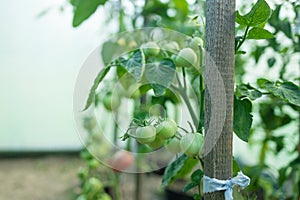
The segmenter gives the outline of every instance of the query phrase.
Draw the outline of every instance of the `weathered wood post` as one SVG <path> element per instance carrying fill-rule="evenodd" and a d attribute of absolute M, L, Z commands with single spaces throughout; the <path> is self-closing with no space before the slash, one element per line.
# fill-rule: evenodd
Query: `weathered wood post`
<path fill-rule="evenodd" d="M 222 125 L 220 132 L 220 137 L 218 137 L 216 143 L 210 142 L 210 145 L 205 145 L 205 149 L 207 152 L 204 158 L 204 172 L 206 176 L 223 180 L 229 179 L 232 175 L 232 146 L 233 124 L 233 106 L 234 84 L 234 52 L 235 16 L 235 0 L 207 0 L 206 9 L 206 56 L 205 60 L 206 64 L 205 75 L 205 81 L 215 81 L 212 76 L 212 68 L 215 66 L 220 75 L 222 81 L 224 85 L 225 100 L 223 105 L 214 105 L 216 109 L 226 105 L 224 117 L 225 122 L 213 116 L 220 116 L 221 113 L 211 113 L 214 112 L 211 108 L 214 102 L 213 98 L 224 98 L 221 93 L 223 91 L 219 88 L 214 88 L 208 87 L 206 82 L 205 99 L 205 126 L 206 134 L 210 133 L 206 130 L 218 128 Z M 209 194 L 205 194 L 204 199 L 207 200 L 215 200 L 224 199 L 224 191 L 219 192 L 214 192 Z M 215 123 L 209 123 L 210 120 L 215 120 Z M 212 125 L 216 125 L 216 127 L 212 127 Z M 214 77 L 217 79 L 218 75 Z M 211 149 L 211 145 L 214 147 Z"/>

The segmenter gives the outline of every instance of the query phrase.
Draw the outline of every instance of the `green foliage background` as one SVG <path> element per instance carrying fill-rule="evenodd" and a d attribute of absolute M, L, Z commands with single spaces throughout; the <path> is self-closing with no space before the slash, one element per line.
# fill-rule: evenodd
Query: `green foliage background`
<path fill-rule="evenodd" d="M 299 128 L 300 96 L 299 84 L 300 76 L 300 2 L 288 0 L 279 5 L 272 1 L 257 0 L 257 2 L 251 1 L 244 3 L 236 13 L 236 59 L 235 63 L 236 83 L 234 127 L 234 131 L 239 138 L 247 143 L 242 143 L 250 150 L 256 151 L 251 155 L 245 155 L 234 158 L 239 167 L 235 167 L 235 173 L 240 169 L 251 178 L 251 184 L 243 193 L 245 199 L 299 199 L 300 189 L 300 153 L 299 138 L 300 132 Z M 118 6 L 107 6 L 114 1 L 106 0 L 72 0 L 71 3 L 74 8 L 73 26 L 78 27 L 102 6 L 111 8 L 110 20 L 117 19 L 119 24 L 119 31 L 129 30 L 146 26 L 155 26 L 173 29 L 188 35 L 204 37 L 205 1 L 196 1 L 189 3 L 184 0 L 177 0 L 161 1 L 157 0 L 149 1 L 145 0 L 143 4 L 138 4 L 134 1 L 126 1 L 119 0 Z M 167 186 L 187 162 L 187 158 L 183 156 L 167 167 L 173 170 L 168 170 L 163 180 L 163 185 Z M 100 72 L 90 93 L 87 108 L 93 103 L 96 89 L 108 71 L 109 67 Z M 134 14 L 129 14 L 124 11 L 127 3 L 134 8 Z M 277 166 L 270 162 L 270 158 L 279 162 L 284 160 L 285 164 Z M 130 60 L 125 60 L 123 64 L 127 70 L 131 71 Z M 186 192 L 196 182 L 200 180 L 196 179 L 185 187 Z M 259 75 L 253 77 L 253 71 L 258 71 Z"/>

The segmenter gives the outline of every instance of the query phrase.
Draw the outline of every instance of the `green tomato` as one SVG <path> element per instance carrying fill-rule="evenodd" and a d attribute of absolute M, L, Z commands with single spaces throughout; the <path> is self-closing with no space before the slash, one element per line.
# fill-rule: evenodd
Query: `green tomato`
<path fill-rule="evenodd" d="M 204 44 L 202 39 L 199 37 L 194 37 L 190 42 L 190 46 L 193 48 L 198 50 L 199 46 L 202 47 L 203 47 L 203 43 Z"/>
<path fill-rule="evenodd" d="M 80 169 L 77 175 L 78 175 L 78 177 L 82 180 L 86 179 L 89 175 L 89 173 L 88 169 L 82 168 L 80 168 Z"/>
<path fill-rule="evenodd" d="M 174 137 L 174 138 L 169 139 L 165 145 L 166 149 L 171 153 L 175 153 L 174 154 L 181 152 L 180 144 L 180 140 L 178 138 Z"/>
<path fill-rule="evenodd" d="M 176 60 L 176 55 L 174 54 L 172 54 L 170 58 L 172 60 L 175 62 Z"/>
<path fill-rule="evenodd" d="M 108 93 L 104 96 L 103 100 L 103 104 L 105 108 L 109 111 L 113 111 L 117 109 L 120 105 L 121 102 L 120 101 L 119 97 L 115 95 L 110 94 L 112 93 Z"/>
<path fill-rule="evenodd" d="M 140 96 L 141 94 L 139 89 L 139 85 L 137 84 L 133 85 L 129 86 L 129 87 L 126 91 L 126 97 L 129 98 L 135 99 L 136 98 Z"/>
<path fill-rule="evenodd" d="M 89 193 L 93 193 L 99 191 L 101 191 L 103 189 L 103 185 L 101 181 L 98 179 L 94 177 L 90 177 L 92 178 L 89 178 L 87 182 L 85 182 L 84 189 L 85 192 Z"/>
<path fill-rule="evenodd" d="M 169 51 L 172 52 L 179 50 L 179 46 L 177 42 L 173 41 L 169 42 L 165 42 L 167 43 L 163 44 L 163 50 Z"/>
<path fill-rule="evenodd" d="M 95 169 L 99 167 L 100 165 L 99 161 L 95 160 L 97 159 L 93 159 L 88 162 L 88 166 L 92 169 Z"/>
<path fill-rule="evenodd" d="M 157 132 L 158 136 L 164 139 L 167 139 L 173 137 L 176 133 L 177 129 L 177 125 L 175 121 L 169 119 L 165 121 L 164 121 L 158 125 L 156 129 L 156 134 Z"/>
<path fill-rule="evenodd" d="M 154 42 L 150 42 L 143 44 L 141 47 L 143 51 L 146 56 L 154 56 L 158 55 L 160 51 L 160 47 Z"/>
<path fill-rule="evenodd" d="M 183 136 L 180 142 L 180 147 L 183 152 L 188 156 L 190 157 L 194 157 L 198 155 L 202 149 L 204 142 L 204 138 L 202 134 L 198 133 L 188 133 L 184 136 Z"/>
<path fill-rule="evenodd" d="M 99 200 L 111 200 L 111 198 L 108 194 L 104 193 L 102 193 L 100 197 L 101 198 L 96 199 Z"/>
<path fill-rule="evenodd" d="M 88 150 L 84 150 L 80 152 L 80 157 L 85 160 L 89 160 L 93 158 L 93 157 Z"/>
<path fill-rule="evenodd" d="M 196 64 L 197 60 L 197 56 L 193 49 L 189 48 L 183 48 L 178 54 L 175 61 L 176 65 L 176 66 L 181 67 L 185 67 L 194 66 Z"/>
<path fill-rule="evenodd" d="M 154 141 L 156 137 L 156 130 L 154 126 L 150 125 L 148 126 L 142 127 L 138 127 L 136 131 L 136 138 L 138 142 L 142 144 L 146 144 L 150 143 Z"/>
<path fill-rule="evenodd" d="M 157 149 L 163 146 L 165 142 L 165 140 L 159 137 L 156 137 L 154 141 L 150 143 L 146 144 L 153 149 Z"/>
<path fill-rule="evenodd" d="M 81 195 L 77 197 L 76 200 L 86 200 L 88 199 L 84 196 L 86 195 Z"/>
<path fill-rule="evenodd" d="M 83 127 L 87 130 L 91 130 L 97 126 L 97 122 L 95 118 L 91 117 L 87 117 L 83 119 Z"/>

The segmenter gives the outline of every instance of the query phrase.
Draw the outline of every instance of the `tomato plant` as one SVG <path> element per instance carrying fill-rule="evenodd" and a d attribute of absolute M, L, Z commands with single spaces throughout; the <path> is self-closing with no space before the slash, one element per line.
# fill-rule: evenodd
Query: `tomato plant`
<path fill-rule="evenodd" d="M 200 187 L 204 173 L 204 161 L 200 152 L 203 146 L 203 132 L 205 132 L 205 110 L 210 110 L 204 106 L 204 98 L 208 83 L 204 78 L 203 69 L 205 68 L 204 59 L 207 58 L 204 51 L 205 44 L 203 27 L 201 23 L 203 11 L 196 11 L 196 16 L 191 20 L 186 20 L 189 13 L 194 13 L 186 1 L 171 1 L 167 3 L 156 1 L 150 3 L 146 1 L 142 9 L 136 9 L 136 15 L 143 18 L 144 24 L 139 26 L 165 26 L 185 33 L 189 37 L 168 37 L 169 33 L 158 28 L 151 28 L 144 32 L 136 32 L 106 41 L 102 48 L 101 54 L 106 67 L 100 71 L 90 92 L 85 109 L 89 108 L 92 104 L 96 105 L 96 96 L 104 90 L 98 86 L 107 79 L 114 83 L 119 82 L 127 94 L 123 95 L 133 103 L 133 110 L 127 131 L 122 133 L 122 141 L 125 141 L 127 150 L 134 146 L 144 153 L 149 145 L 153 150 L 160 150 L 164 148 L 175 155 L 175 159 L 168 164 L 161 184 L 166 187 L 179 177 L 190 175 L 190 182 L 182 189 L 186 192 L 198 186 L 198 191 L 194 194 L 194 199 L 202 199 L 203 193 Z M 259 0 L 251 8 L 247 5 L 247 11 L 242 9 L 236 12 L 235 62 L 235 87 L 233 100 L 233 132 L 242 142 L 249 142 L 248 146 L 257 143 L 261 144 L 257 163 L 253 166 L 236 159 L 233 165 L 235 174 L 241 169 L 251 177 L 253 183 L 237 198 L 246 199 L 247 195 L 264 199 L 279 199 L 290 198 L 299 193 L 300 189 L 296 187 L 291 190 L 287 185 L 291 183 L 295 185 L 299 184 L 300 179 L 291 177 L 299 175 L 299 155 L 292 159 L 284 166 L 280 166 L 277 173 L 273 173 L 271 166 L 266 158 L 272 151 L 278 153 L 288 149 L 286 135 L 277 133 L 284 127 L 297 122 L 299 114 L 300 98 L 300 91 L 297 83 L 299 76 L 289 66 L 298 66 L 300 61 L 296 59 L 300 52 L 299 21 L 299 2 L 286 1 L 284 5 L 274 4 L 275 10 L 271 9 L 267 1 Z M 87 5 L 82 1 L 72 1 L 74 8 L 73 26 L 77 26 L 87 19 L 100 6 L 110 1 L 97 2 Z M 274 73 L 265 77 L 254 77 L 252 81 L 246 76 L 249 71 L 260 71 L 245 65 L 248 63 L 262 66 L 259 60 L 266 60 L 267 71 L 280 70 L 273 78 Z M 116 113 L 122 109 L 121 100 L 115 100 L 111 94 L 101 99 L 105 108 Z M 184 107 L 189 114 L 189 118 L 181 121 L 169 113 L 179 107 Z M 286 4 L 292 9 L 294 17 L 282 18 L 283 8 Z M 124 20 L 125 12 L 119 12 L 119 31 L 126 29 Z M 150 114 L 149 109 L 156 104 L 160 104 L 161 108 L 157 109 L 156 116 Z M 169 16 L 168 9 L 175 6 L 179 11 L 176 16 Z M 133 28 L 139 28 L 137 21 L 132 20 Z M 297 144 L 293 144 L 291 152 L 296 152 Z M 300 134 L 293 128 L 293 138 Z M 293 55 L 298 64 L 291 64 Z M 289 45 L 283 44 L 283 40 L 289 41 Z M 94 126 L 91 122 L 85 127 Z M 174 108 L 169 108 L 170 102 Z M 236 164 L 241 162 L 241 168 Z M 112 91 L 114 87 L 107 87 Z M 294 32 L 291 27 L 296 27 Z M 159 7 L 167 9 L 155 9 Z M 83 172 L 82 177 L 87 176 Z"/>

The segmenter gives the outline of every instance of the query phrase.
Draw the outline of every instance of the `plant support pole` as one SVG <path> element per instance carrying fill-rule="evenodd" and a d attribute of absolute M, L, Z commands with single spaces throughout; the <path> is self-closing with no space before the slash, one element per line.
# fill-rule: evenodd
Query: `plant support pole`
<path fill-rule="evenodd" d="M 213 147 L 204 158 L 204 174 L 209 177 L 222 180 L 226 180 L 232 177 L 232 145 L 233 123 L 233 107 L 234 85 L 234 52 L 235 46 L 234 42 L 235 28 L 235 0 L 206 0 L 206 36 L 205 77 L 205 81 L 212 81 L 214 79 L 208 77 L 209 70 L 215 66 L 220 74 L 224 85 L 226 97 L 224 101 L 226 102 L 226 106 L 224 109 L 226 110 L 225 121 L 217 120 L 214 124 L 220 124 L 224 123 L 220 136 Z M 221 98 L 220 90 L 212 88 L 208 88 L 206 82 L 205 89 L 205 133 L 209 129 L 213 129 L 217 127 L 209 127 L 209 122 L 213 113 L 211 111 L 212 101 L 211 97 L 216 98 Z M 204 197 L 205 200 L 224 200 L 224 191 L 205 194 Z M 225 105 L 214 105 L 218 109 Z"/>

